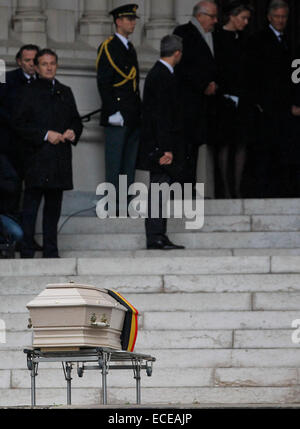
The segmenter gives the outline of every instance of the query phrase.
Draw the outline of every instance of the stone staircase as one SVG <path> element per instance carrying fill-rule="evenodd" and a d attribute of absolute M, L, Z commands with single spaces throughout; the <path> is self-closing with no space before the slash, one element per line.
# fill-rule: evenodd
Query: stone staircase
<path fill-rule="evenodd" d="M 121 219 L 99 220 L 90 212 L 87 216 L 73 217 L 63 226 L 59 238 L 62 259 L 0 260 L 0 317 L 6 324 L 6 344 L 0 344 L 0 406 L 30 405 L 30 376 L 22 349 L 32 343 L 32 333 L 27 328 L 27 303 L 50 283 L 75 281 L 120 291 L 140 312 L 140 327 L 136 350 L 157 357 L 152 377 L 142 376 L 142 402 L 148 404 L 300 404 L 300 345 L 291 341 L 295 328 L 291 322 L 300 318 L 300 200 L 205 200 L 205 223 L 202 231 L 184 230 L 183 220 L 170 220 L 169 238 L 188 247 L 185 251 L 146 251 L 143 220 Z M 37 380 L 37 405 L 66 404 L 66 383 L 61 366 L 54 364 L 40 364 Z M 73 372 L 72 402 L 79 405 L 100 403 L 101 375 L 89 370 L 82 379 L 77 377 L 76 367 Z M 131 373 L 112 371 L 108 379 L 109 404 L 135 404 L 135 382 Z"/>

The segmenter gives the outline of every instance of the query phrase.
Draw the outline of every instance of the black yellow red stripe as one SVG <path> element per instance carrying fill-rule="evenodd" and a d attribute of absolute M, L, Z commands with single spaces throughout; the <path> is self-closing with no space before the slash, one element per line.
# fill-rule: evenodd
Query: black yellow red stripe
<path fill-rule="evenodd" d="M 131 353 L 134 349 L 137 337 L 138 329 L 138 310 L 130 303 L 119 293 L 111 290 L 107 290 L 109 295 L 116 299 L 119 303 L 123 305 L 127 310 L 125 317 L 121 339 L 121 344 L 123 350 L 131 351 Z"/>

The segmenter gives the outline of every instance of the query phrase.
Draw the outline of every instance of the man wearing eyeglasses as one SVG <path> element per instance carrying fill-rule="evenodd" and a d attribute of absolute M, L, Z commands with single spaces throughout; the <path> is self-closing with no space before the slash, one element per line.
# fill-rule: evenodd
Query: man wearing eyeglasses
<path fill-rule="evenodd" d="M 174 33 L 183 39 L 183 54 L 182 61 L 176 66 L 175 71 L 180 81 L 181 98 L 184 108 L 184 129 L 187 153 L 190 157 L 192 168 L 190 173 L 191 177 L 186 178 L 196 184 L 198 150 L 200 145 L 205 144 L 210 144 L 212 139 L 211 131 L 213 128 L 210 124 L 214 117 L 213 113 L 215 109 L 214 97 L 217 91 L 217 68 L 214 56 L 214 45 L 213 32 L 215 24 L 218 22 L 218 11 L 216 3 L 212 0 L 202 0 L 194 6 L 192 19 L 187 24 L 181 25 L 175 29 Z"/>

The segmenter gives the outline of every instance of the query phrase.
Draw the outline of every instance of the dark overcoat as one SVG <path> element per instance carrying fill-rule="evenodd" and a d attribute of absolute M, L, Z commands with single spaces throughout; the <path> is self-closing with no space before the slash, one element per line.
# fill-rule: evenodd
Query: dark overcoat
<path fill-rule="evenodd" d="M 70 88 L 55 80 L 55 86 L 51 81 L 44 79 L 39 79 L 32 83 L 30 88 L 26 88 L 22 94 L 22 100 L 13 115 L 13 123 L 18 136 L 22 139 L 25 150 L 25 183 L 27 188 L 58 189 L 65 190 L 69 190 L 73 188 L 72 174 L 72 152 L 71 145 L 76 145 L 82 132 L 82 126 L 73 94 Z M 74 142 L 67 141 L 54 145 L 44 139 L 49 130 L 64 133 L 67 129 L 71 129 L 75 132 L 76 138 Z"/>
<path fill-rule="evenodd" d="M 176 66 L 175 71 L 179 78 L 182 103 L 184 107 L 184 113 L 185 133 L 187 138 L 194 140 L 191 143 L 198 145 L 208 142 L 208 121 L 210 105 L 214 98 L 204 95 L 204 92 L 209 83 L 213 81 L 217 82 L 217 66 L 214 58 L 206 42 L 197 28 L 191 22 L 178 26 L 173 33 L 183 38 L 183 56 L 181 62 Z"/>
<path fill-rule="evenodd" d="M 291 73 L 292 56 L 287 41 L 280 43 L 277 37 L 269 26 L 264 29 L 252 35 L 249 39 L 245 48 L 246 80 L 248 87 L 248 93 L 251 93 L 255 102 L 261 106 L 265 113 L 285 111 L 289 110 L 291 103 L 291 90 L 292 86 Z"/>
<path fill-rule="evenodd" d="M 174 157 L 174 163 L 179 163 L 183 161 L 182 154 L 182 124 L 181 111 L 178 96 L 178 86 L 176 77 L 165 65 L 158 61 L 149 72 L 146 78 L 144 88 L 142 108 L 142 122 L 139 160 L 138 167 L 155 172 L 160 172 L 164 169 L 159 166 L 158 160 L 166 152 L 172 152 Z"/>
<path fill-rule="evenodd" d="M 140 126 L 141 104 L 139 86 L 139 70 L 136 51 L 131 43 L 128 50 L 121 41 L 118 36 L 114 35 L 111 40 L 107 44 L 109 57 L 104 48 L 100 57 L 99 54 L 103 45 L 98 48 L 97 73 L 97 80 L 98 88 L 102 101 L 101 125 L 108 126 L 108 117 L 119 111 L 120 111 L 124 119 L 124 125 L 133 128 Z M 134 66 L 136 71 L 136 75 L 134 79 L 130 79 L 120 86 L 115 86 L 124 81 L 124 76 L 129 76 Z M 123 75 L 118 72 L 121 71 Z"/>
<path fill-rule="evenodd" d="M 0 146 L 0 153 L 5 154 L 18 170 L 23 159 L 22 149 L 22 144 L 14 132 L 11 121 L 14 108 L 18 102 L 18 99 L 24 87 L 28 85 L 28 81 L 25 76 L 21 68 L 16 69 L 6 73 L 6 82 L 0 84 L 0 131 L 1 135 Z"/>

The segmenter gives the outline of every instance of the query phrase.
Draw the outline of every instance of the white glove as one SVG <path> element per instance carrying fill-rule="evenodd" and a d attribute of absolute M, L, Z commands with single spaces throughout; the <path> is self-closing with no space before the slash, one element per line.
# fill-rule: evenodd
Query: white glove
<path fill-rule="evenodd" d="M 108 123 L 113 126 L 119 126 L 123 127 L 124 123 L 124 119 L 120 111 L 119 111 L 114 114 L 108 117 Z"/>
<path fill-rule="evenodd" d="M 236 107 L 238 107 L 239 99 L 239 97 L 231 95 L 225 94 L 224 95 L 225 98 L 230 99 L 234 102 Z"/>

